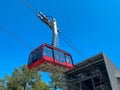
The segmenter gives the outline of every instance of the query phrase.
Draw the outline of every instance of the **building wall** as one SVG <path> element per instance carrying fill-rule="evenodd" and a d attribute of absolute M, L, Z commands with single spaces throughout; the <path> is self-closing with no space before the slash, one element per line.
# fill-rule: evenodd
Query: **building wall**
<path fill-rule="evenodd" d="M 87 77 L 90 77 L 90 80 L 84 82 L 86 85 L 87 84 L 93 85 L 93 88 L 89 89 L 92 90 L 103 90 L 101 89 L 97 89 L 96 86 L 97 88 L 96 84 L 95 77 L 99 77 L 98 80 L 99 81 L 102 83 L 96 82 L 100 84 L 100 87 L 104 88 L 106 90 L 120 90 L 118 82 L 118 80 L 115 76 L 117 71 L 118 73 L 119 71 L 111 61 L 102 53 L 100 54 L 99 54 L 80 63 L 76 65 L 75 64 L 75 69 L 72 70 L 65 73 L 64 76 L 65 79 L 63 79 L 67 81 L 64 81 L 65 83 L 63 90 L 82 90 L 83 86 L 80 85 L 84 85 L 80 83 L 83 83 L 82 79 L 80 78 L 79 78 L 83 70 L 91 68 L 90 71 L 88 70 L 89 71 L 84 71 L 86 72 L 90 72 L 86 74 L 90 74 L 93 73 L 93 75 Z M 90 88 L 90 86 L 88 85 L 89 86 L 85 85 Z M 103 63 L 104 61 L 104 64 L 99 64 L 102 63 Z M 106 88 L 108 85 L 108 89 Z M 98 75 L 98 76 L 95 75 L 99 74 Z M 97 65 L 99 66 L 94 66 Z M 87 90 L 86 88 L 85 90 Z M 90 84 L 91 83 L 93 84 Z"/>
<path fill-rule="evenodd" d="M 118 82 L 119 82 L 117 78 L 116 79 L 116 75 L 118 71 L 118 70 L 114 64 L 109 60 L 109 58 L 104 55 L 105 62 L 106 66 L 109 76 L 111 82 L 112 90 L 120 90 L 120 88 Z"/>

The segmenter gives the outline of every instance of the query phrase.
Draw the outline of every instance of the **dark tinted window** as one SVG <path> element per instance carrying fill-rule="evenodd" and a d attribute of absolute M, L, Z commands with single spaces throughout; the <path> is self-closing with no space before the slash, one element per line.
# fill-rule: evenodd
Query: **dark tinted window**
<path fill-rule="evenodd" d="M 44 49 L 44 56 L 52 57 L 53 56 L 52 53 L 52 49 L 45 46 Z"/>
<path fill-rule="evenodd" d="M 31 53 L 29 57 L 29 61 L 28 64 L 30 64 L 36 61 L 37 60 L 39 60 L 42 56 L 42 49 L 41 48 L 37 48 L 36 50 Z"/>
<path fill-rule="evenodd" d="M 42 48 L 38 48 L 37 53 L 37 60 L 39 60 L 42 56 Z"/>
<path fill-rule="evenodd" d="M 54 50 L 54 56 L 55 60 L 57 60 L 59 62 L 65 62 L 65 58 L 64 53 L 57 50 Z"/>

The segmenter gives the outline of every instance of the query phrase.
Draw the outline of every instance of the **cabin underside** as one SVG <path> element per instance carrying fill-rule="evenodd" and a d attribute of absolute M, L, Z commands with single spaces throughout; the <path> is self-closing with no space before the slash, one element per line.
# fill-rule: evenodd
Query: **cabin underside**
<path fill-rule="evenodd" d="M 43 71 L 53 73 L 63 73 L 70 70 L 69 68 L 63 66 L 52 64 L 54 63 L 46 62 L 43 63 L 36 68 L 40 71 Z"/>

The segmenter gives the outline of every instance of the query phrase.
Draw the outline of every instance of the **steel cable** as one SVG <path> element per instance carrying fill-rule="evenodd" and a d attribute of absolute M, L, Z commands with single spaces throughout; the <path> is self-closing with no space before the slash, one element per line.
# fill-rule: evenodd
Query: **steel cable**
<path fill-rule="evenodd" d="M 33 7 L 31 3 L 26 0 L 21 0 L 25 6 L 31 10 L 36 16 L 37 12 L 37 9 L 34 7 Z"/>
<path fill-rule="evenodd" d="M 5 27 L 0 25 L 0 31 L 4 32 L 6 34 L 15 40 L 22 44 L 24 47 L 29 49 L 30 50 L 34 49 L 33 48 L 33 47 L 23 40 L 23 39 L 13 32 Z"/>
<path fill-rule="evenodd" d="M 67 36 L 63 35 L 60 31 L 60 38 L 67 44 L 77 53 L 84 59 L 86 58 L 86 55 L 82 53 L 82 51 L 75 45 L 67 38 L 65 37 Z"/>

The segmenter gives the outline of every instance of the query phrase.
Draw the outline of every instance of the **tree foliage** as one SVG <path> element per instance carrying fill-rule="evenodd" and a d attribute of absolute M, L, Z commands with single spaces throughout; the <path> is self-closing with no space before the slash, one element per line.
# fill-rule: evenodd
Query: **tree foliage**
<path fill-rule="evenodd" d="M 0 79 L 0 90 L 7 90 L 5 86 L 5 80 L 4 79 Z"/>
<path fill-rule="evenodd" d="M 15 68 L 11 75 L 12 76 L 7 75 L 3 78 L 5 79 L 0 79 L 0 90 L 57 90 L 62 88 L 62 78 L 61 74 L 57 73 L 55 74 L 51 73 L 49 76 L 51 80 L 50 79 L 49 86 L 44 82 L 43 82 L 41 78 L 41 74 L 36 71 L 38 70 L 33 69 L 35 70 L 29 70 L 26 65 L 24 65 L 19 68 Z"/>
<path fill-rule="evenodd" d="M 51 80 L 49 83 L 50 88 L 53 90 L 61 89 L 62 87 L 62 74 L 58 73 L 55 74 L 53 73 L 49 75 Z"/>
<path fill-rule="evenodd" d="M 0 79 L 0 90 L 50 90 L 47 84 L 41 80 L 41 75 L 36 71 L 38 70 L 33 69 L 35 70 L 29 70 L 26 65 L 23 65 L 23 66 L 19 68 L 15 68 L 11 76 L 6 75 L 5 78 L 6 79 Z"/>

